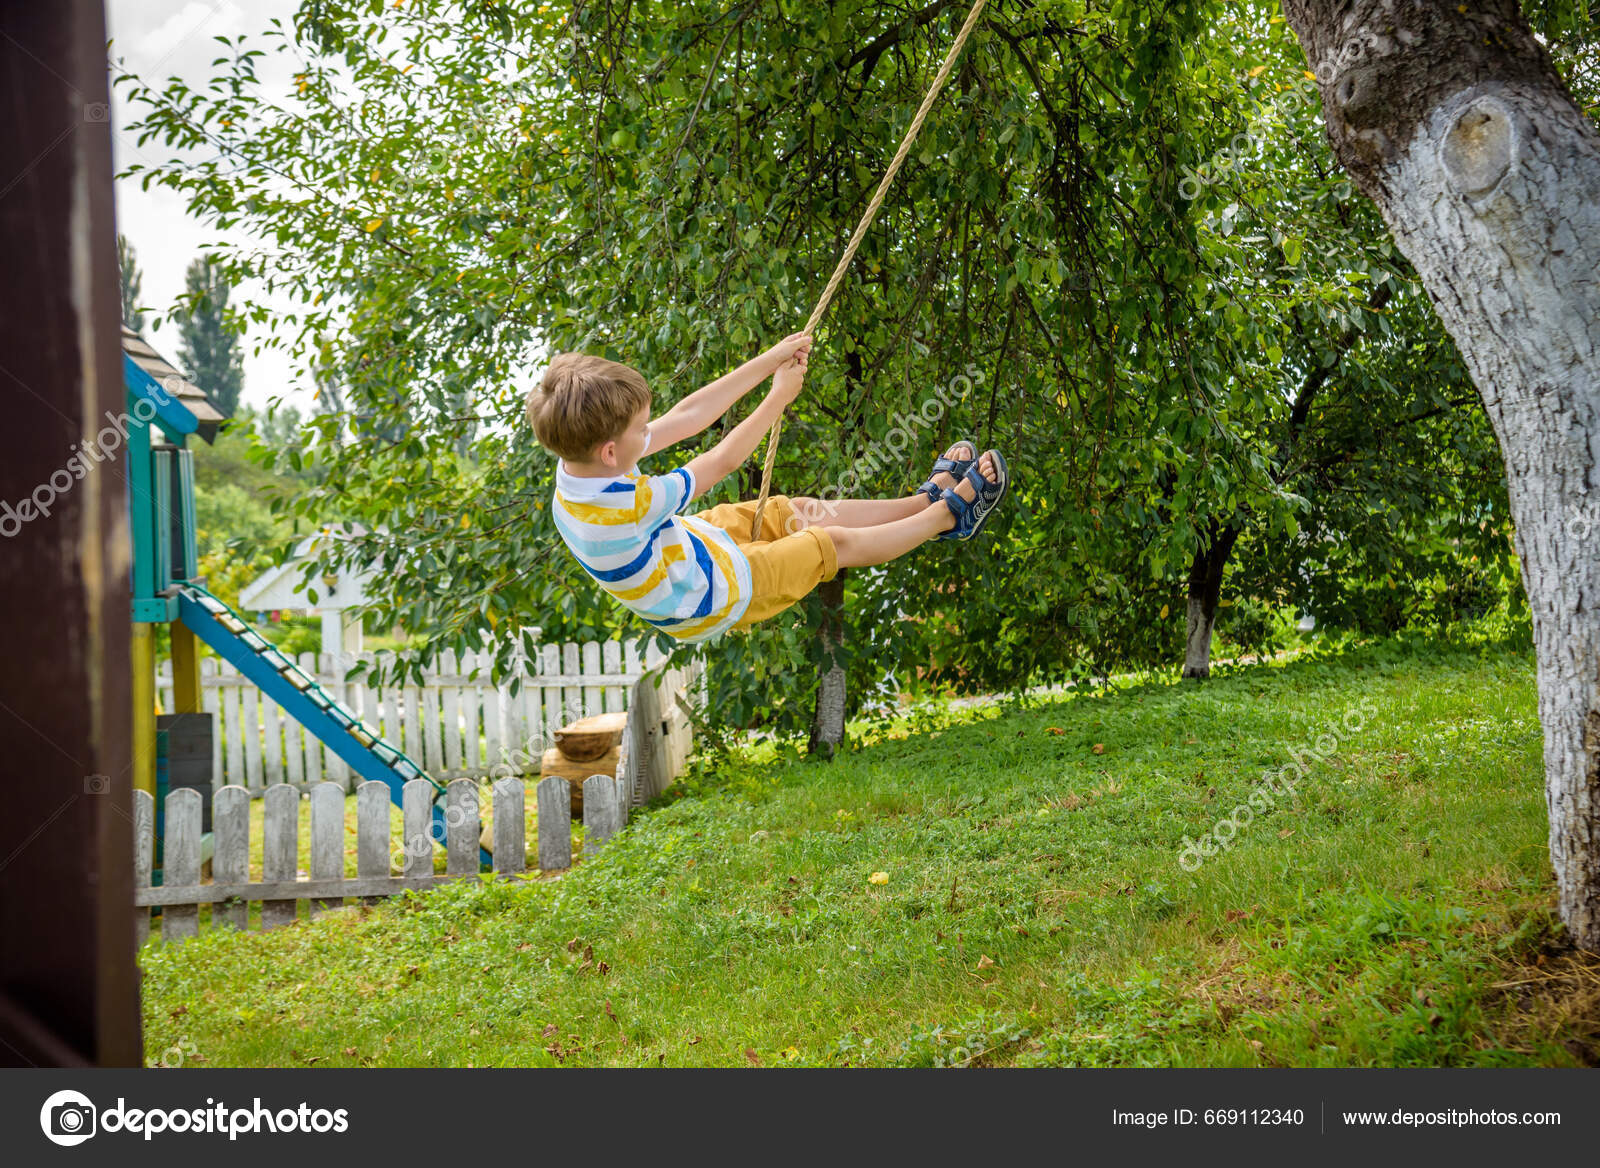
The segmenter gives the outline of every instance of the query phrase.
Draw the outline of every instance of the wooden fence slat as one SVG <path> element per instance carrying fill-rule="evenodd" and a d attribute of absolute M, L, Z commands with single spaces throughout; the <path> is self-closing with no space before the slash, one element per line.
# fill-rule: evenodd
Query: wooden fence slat
<path fill-rule="evenodd" d="M 405 754 L 412 759 L 420 762 L 425 756 L 420 709 L 420 697 L 418 689 L 413 684 L 403 688 L 402 736 L 389 740 L 394 744 L 400 745 Z"/>
<path fill-rule="evenodd" d="M 202 797 L 194 788 L 180 788 L 169 792 L 164 809 L 163 886 L 184 890 L 199 885 L 201 874 Z M 163 909 L 162 935 L 164 941 L 177 942 L 196 935 L 198 930 L 198 906 L 178 904 Z"/>
<path fill-rule="evenodd" d="M 310 789 L 310 877 L 314 880 L 333 880 L 345 876 L 345 793 L 340 785 L 331 781 L 325 781 Z M 343 907 L 343 898 L 312 899 L 309 914 L 314 917 L 328 909 Z"/>
<path fill-rule="evenodd" d="M 260 691 L 251 684 L 240 689 L 242 708 L 242 731 L 247 785 L 251 790 L 262 790 L 265 786 L 262 762 L 260 727 Z"/>
<path fill-rule="evenodd" d="M 423 756 L 417 760 L 423 769 L 435 774 L 442 774 L 445 769 L 441 715 L 444 687 L 438 684 L 432 684 L 420 688 L 419 695 L 421 708 Z"/>
<path fill-rule="evenodd" d="M 555 732 L 565 725 L 567 720 L 564 714 L 564 697 L 559 683 L 545 682 L 542 703 L 546 740 L 553 741 Z M 560 649 L 554 645 L 544 645 L 540 651 L 540 673 L 547 678 L 557 678 L 561 672 Z"/>
<path fill-rule="evenodd" d="M 309 785 L 314 785 L 323 780 L 323 749 L 319 740 L 307 730 L 303 735 L 305 754 L 305 782 Z M 317 675 L 317 655 L 309 652 L 299 654 L 297 662 L 301 669 L 313 677 Z"/>
<path fill-rule="evenodd" d="M 574 681 L 564 688 L 563 714 L 563 725 L 583 717 L 583 691 L 581 682 Z M 563 672 L 570 678 L 575 678 L 581 673 L 580 650 L 576 643 L 568 642 L 562 648 L 562 660 Z"/>
<path fill-rule="evenodd" d="M 466 875 L 479 872 L 479 842 L 481 831 L 476 782 L 470 779 L 457 779 L 448 784 L 446 797 L 447 875 Z"/>
<path fill-rule="evenodd" d="M 297 879 L 299 789 L 279 784 L 268 788 L 263 799 L 263 847 L 262 880 L 266 883 L 290 882 Z M 296 915 L 296 901 L 291 899 L 261 901 L 261 927 L 267 929 L 294 923 Z"/>
<path fill-rule="evenodd" d="M 582 671 L 585 675 L 595 675 L 602 672 L 601 655 L 601 645 L 596 642 L 586 642 L 581 647 Z M 597 685 L 586 685 L 583 690 L 584 716 L 592 716 L 604 712 L 603 701 L 603 689 Z"/>
<path fill-rule="evenodd" d="M 249 792 L 243 787 L 232 785 L 222 787 L 213 795 L 213 881 L 218 884 L 243 884 L 249 881 L 249 839 L 251 800 Z M 215 905 L 211 919 L 215 925 L 226 924 L 241 931 L 248 929 L 249 906 L 245 900 L 232 900 Z"/>
<path fill-rule="evenodd" d="M 615 674 L 622 672 L 622 648 L 617 640 L 608 640 L 602 645 L 603 668 L 605 672 Z M 606 686 L 604 693 L 604 706 L 606 713 L 624 710 L 624 687 L 617 685 Z"/>
<path fill-rule="evenodd" d="M 537 805 L 538 867 L 543 870 L 557 870 L 571 867 L 571 795 L 569 783 L 560 776 L 553 775 L 540 780 L 536 787 Z"/>
<path fill-rule="evenodd" d="M 480 704 L 478 683 L 474 681 L 463 686 L 459 692 L 461 707 L 462 733 L 462 769 L 471 772 L 479 769 L 482 752 L 479 718 Z M 475 655 L 469 652 L 462 653 L 460 668 L 463 675 L 470 675 L 475 667 Z"/>
<path fill-rule="evenodd" d="M 221 691 L 213 682 L 218 676 L 218 659 L 207 655 L 200 660 L 202 684 L 201 698 L 203 710 L 211 715 L 212 725 L 212 761 L 211 774 L 219 781 L 222 777 L 222 751 L 223 723 L 221 713 Z"/>
<path fill-rule="evenodd" d="M 284 713 L 281 718 L 284 758 L 284 776 L 289 783 L 297 785 L 304 784 L 304 750 L 303 745 L 304 731 L 298 722 Z"/>
<path fill-rule="evenodd" d="M 280 709 L 276 703 L 263 695 L 262 701 L 263 743 L 262 765 L 265 782 L 278 782 L 284 777 L 284 771 L 280 719 Z"/>
<path fill-rule="evenodd" d="M 441 685 L 438 692 L 441 711 L 441 771 L 446 775 L 465 769 L 462 756 L 462 732 L 460 722 L 460 700 L 461 688 L 456 685 Z M 453 650 L 446 650 L 441 654 L 440 666 L 446 675 L 459 673 L 457 657 Z"/>
<path fill-rule="evenodd" d="M 173 666 L 170 658 L 163 658 L 158 662 L 156 674 L 156 689 L 159 708 L 163 713 L 175 713 L 175 701 L 173 687 Z"/>
<path fill-rule="evenodd" d="M 357 874 L 362 877 L 388 877 L 391 873 L 390 790 L 386 783 L 378 781 L 367 781 L 357 788 Z"/>
<path fill-rule="evenodd" d="M 327 694 L 345 705 L 346 687 L 343 680 L 344 671 L 348 668 L 351 654 L 318 654 L 319 672 L 316 676 Z M 352 775 L 348 766 L 338 754 L 330 749 L 326 751 L 324 773 L 325 779 L 338 785 L 342 791 L 349 792 L 352 779 Z"/>
<path fill-rule="evenodd" d="M 532 757 L 542 750 L 545 739 L 541 692 L 537 679 L 542 665 L 538 654 L 522 657 L 520 675 L 522 683 L 515 700 L 518 711 L 519 733 L 515 745 L 517 750 Z"/>
<path fill-rule="evenodd" d="M 225 743 L 226 782 L 230 785 L 245 785 L 245 772 L 241 738 L 241 712 L 240 689 L 237 684 L 225 684 L 230 680 L 239 680 L 240 676 L 230 662 L 222 662 L 220 675 L 224 682 L 222 693 L 222 717 L 217 727 L 218 735 Z"/>
<path fill-rule="evenodd" d="M 582 787 L 583 819 L 585 830 L 584 851 L 586 855 L 594 854 L 620 828 L 617 785 L 613 775 L 595 774 L 584 780 Z"/>
<path fill-rule="evenodd" d="M 136 892 L 151 887 L 154 855 L 154 798 L 149 792 L 136 789 L 133 793 L 132 807 L 134 826 L 134 884 Z M 136 932 L 136 945 L 144 945 L 150 934 L 150 913 L 147 907 L 135 910 Z"/>
<path fill-rule="evenodd" d="M 493 865 L 497 875 L 517 875 L 526 871 L 525 816 L 525 792 L 522 777 L 513 775 L 501 779 L 493 785 Z"/>
<path fill-rule="evenodd" d="M 506 701 L 504 691 L 486 687 L 481 693 L 484 728 L 485 753 L 482 766 L 491 771 L 505 761 L 504 713 Z M 488 665 L 486 661 L 484 670 L 487 675 Z"/>
<path fill-rule="evenodd" d="M 186 904 L 212 904 L 232 898 L 245 898 L 261 902 L 278 901 L 293 903 L 301 899 L 324 899 L 334 896 L 363 898 L 393 896 L 408 890 L 420 890 L 463 879 L 477 879 L 477 873 L 466 876 L 434 876 L 411 880 L 393 876 L 371 877 L 350 877 L 335 881 L 317 881 L 303 879 L 274 883 L 253 883 L 226 885 L 209 883 L 186 889 L 150 888 L 136 895 L 136 905 L 143 906 Z"/>
<path fill-rule="evenodd" d="M 434 842 L 432 835 L 432 812 L 434 789 L 426 779 L 409 780 L 402 790 L 403 834 L 401 867 L 404 877 L 415 878 L 433 875 Z"/>

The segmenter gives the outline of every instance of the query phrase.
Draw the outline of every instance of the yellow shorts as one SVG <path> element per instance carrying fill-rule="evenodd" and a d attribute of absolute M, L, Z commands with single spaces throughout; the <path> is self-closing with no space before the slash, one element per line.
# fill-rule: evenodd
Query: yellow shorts
<path fill-rule="evenodd" d="M 759 538 L 750 538 L 756 507 L 755 500 L 721 504 L 691 515 L 729 533 L 749 560 L 753 590 L 748 608 L 733 628 L 743 628 L 766 619 L 796 604 L 820 583 L 834 578 L 838 569 L 835 545 L 825 529 L 813 526 L 792 531 L 791 518 L 798 522 L 790 499 L 782 495 L 770 495 L 763 513 Z"/>

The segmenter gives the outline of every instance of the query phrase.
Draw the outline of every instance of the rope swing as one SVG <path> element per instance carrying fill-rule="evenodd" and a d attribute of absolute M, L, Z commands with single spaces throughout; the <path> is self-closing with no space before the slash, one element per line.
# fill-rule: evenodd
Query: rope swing
<path fill-rule="evenodd" d="M 848 244 L 802 331 L 811 334 L 827 309 L 865 234 L 873 222 L 891 184 L 919 133 L 927 116 L 985 5 L 986 0 L 976 0 L 932 82 L 903 139 L 851 236 Z M 761 481 L 752 530 L 752 539 L 759 538 L 762 515 L 768 498 L 782 424 L 781 412 L 769 431 Z"/>

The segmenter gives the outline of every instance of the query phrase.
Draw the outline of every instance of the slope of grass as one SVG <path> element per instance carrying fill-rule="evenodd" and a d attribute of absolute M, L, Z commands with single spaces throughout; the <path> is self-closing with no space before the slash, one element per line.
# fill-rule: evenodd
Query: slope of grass
<path fill-rule="evenodd" d="M 148 1050 L 180 1049 L 212 1065 L 1169 1065 L 1575 1064 L 1596 1059 L 1599 974 L 1592 959 L 1564 952 L 1551 921 L 1539 739 L 1530 656 L 1504 650 L 1434 649 L 1421 642 L 1368 648 L 1337 660 L 1251 667 L 1200 686 L 1157 684 L 1033 705 L 982 708 L 869 730 L 874 740 L 830 765 L 751 759 L 704 768 L 592 858 L 556 881 L 451 887 L 258 935 L 211 931 L 179 947 L 154 943 L 142 954 Z M 1181 849 L 1243 804 L 1299 750 L 1308 773 L 1190 872 Z"/>

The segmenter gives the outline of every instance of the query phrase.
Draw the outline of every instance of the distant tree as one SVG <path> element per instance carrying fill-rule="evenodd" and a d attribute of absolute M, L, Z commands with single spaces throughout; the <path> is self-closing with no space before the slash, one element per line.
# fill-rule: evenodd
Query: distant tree
<path fill-rule="evenodd" d="M 137 308 L 142 292 L 142 274 L 138 266 L 135 251 L 125 236 L 119 233 L 117 237 L 117 250 L 120 273 L 122 318 L 124 324 L 137 331 L 142 329 L 144 313 Z"/>
<path fill-rule="evenodd" d="M 258 419 L 258 429 L 263 443 L 275 449 L 286 449 L 296 441 L 303 419 L 299 408 L 287 405 L 279 405 L 261 414 Z"/>
<path fill-rule="evenodd" d="M 231 416 L 237 408 L 243 385 L 242 352 L 239 337 L 226 322 L 226 312 L 231 286 L 222 268 L 207 256 L 192 262 L 187 269 L 185 298 L 189 316 L 178 325 L 182 344 L 178 356 L 190 380 L 204 390 L 224 413 Z"/>

